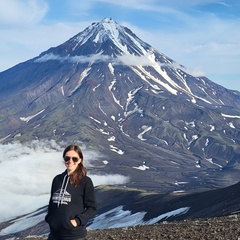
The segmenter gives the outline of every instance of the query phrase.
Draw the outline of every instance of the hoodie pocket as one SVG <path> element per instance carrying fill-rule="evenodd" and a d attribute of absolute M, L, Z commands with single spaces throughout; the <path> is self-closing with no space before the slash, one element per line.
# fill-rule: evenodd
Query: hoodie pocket
<path fill-rule="evenodd" d="M 70 217 L 66 215 L 60 215 L 62 216 L 57 216 L 59 217 L 49 219 L 49 224 L 51 229 L 53 229 L 54 231 L 63 232 L 61 231 L 72 230 L 74 228 L 75 228 L 70 221 Z"/>

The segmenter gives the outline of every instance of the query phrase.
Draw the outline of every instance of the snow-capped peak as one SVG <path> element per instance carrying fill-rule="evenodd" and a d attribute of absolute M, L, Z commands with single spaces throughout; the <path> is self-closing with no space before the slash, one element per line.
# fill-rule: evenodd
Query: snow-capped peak
<path fill-rule="evenodd" d="M 95 53 L 100 53 L 108 55 L 119 55 L 126 54 L 141 55 L 145 55 L 147 51 L 145 50 L 151 48 L 151 46 L 144 42 L 140 39 L 127 28 L 120 25 L 111 18 L 105 18 L 100 22 L 96 23 L 96 22 L 91 25 L 77 35 L 69 40 L 75 43 L 74 49 L 84 45 L 90 42 L 96 45 Z M 104 49 L 104 43 L 109 42 L 108 50 Z"/>
<path fill-rule="evenodd" d="M 216 97 L 210 82 L 205 78 L 197 76 L 193 76 L 191 72 L 181 65 L 164 55 L 136 36 L 131 30 L 126 27 L 122 26 L 110 18 L 104 18 L 102 21 L 93 23 L 84 30 L 67 41 L 58 47 L 52 48 L 41 54 L 39 58 L 34 61 L 39 62 L 53 60 L 57 60 L 62 62 L 66 61 L 76 63 L 89 63 L 88 69 L 87 67 L 80 76 L 84 76 L 89 70 L 89 66 L 96 62 L 104 62 L 107 64 L 128 66 L 135 75 L 151 88 L 154 93 L 158 94 L 161 90 L 169 92 L 174 95 L 178 95 L 183 94 L 187 99 L 193 103 L 210 104 L 223 104 L 225 102 Z"/>

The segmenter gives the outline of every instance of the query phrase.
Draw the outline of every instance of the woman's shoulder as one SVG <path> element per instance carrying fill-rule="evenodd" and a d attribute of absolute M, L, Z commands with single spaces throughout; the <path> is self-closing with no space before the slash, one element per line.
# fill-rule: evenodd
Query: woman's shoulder
<path fill-rule="evenodd" d="M 92 180 L 89 176 L 85 175 L 82 179 L 82 183 L 83 182 L 86 184 L 93 184 Z"/>
<path fill-rule="evenodd" d="M 66 172 L 66 171 L 63 172 L 56 175 L 55 176 L 53 179 L 54 180 L 56 180 L 64 178 L 64 175 L 68 174 Z"/>

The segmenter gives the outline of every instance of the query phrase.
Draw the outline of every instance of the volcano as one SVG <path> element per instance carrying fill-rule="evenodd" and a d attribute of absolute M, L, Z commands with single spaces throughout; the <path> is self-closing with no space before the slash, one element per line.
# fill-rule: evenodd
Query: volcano
<path fill-rule="evenodd" d="M 128 186 L 147 190 L 162 191 L 182 191 L 202 188 L 209 189 L 228 186 L 237 182 L 240 177 L 239 165 L 240 159 L 240 106 L 240 92 L 229 90 L 213 82 L 205 76 L 193 76 L 187 68 L 176 62 L 137 37 L 130 29 L 120 25 L 112 19 L 106 18 L 99 22 L 94 22 L 84 30 L 59 46 L 51 48 L 43 52 L 38 56 L 0 73 L 0 139 L 3 144 L 13 141 L 30 141 L 34 139 L 53 139 L 59 142 L 80 143 L 99 152 L 99 158 L 94 163 L 94 171 L 101 173 L 117 173 L 129 176 L 130 180 Z"/>

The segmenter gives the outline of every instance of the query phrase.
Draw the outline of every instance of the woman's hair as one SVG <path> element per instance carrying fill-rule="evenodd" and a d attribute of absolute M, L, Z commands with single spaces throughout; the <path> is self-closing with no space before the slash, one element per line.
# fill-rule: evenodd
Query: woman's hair
<path fill-rule="evenodd" d="M 70 183 L 74 185 L 75 186 L 79 186 L 82 178 L 85 176 L 86 176 L 87 172 L 86 169 L 83 164 L 83 155 L 82 151 L 80 147 L 76 145 L 68 145 L 70 146 L 66 147 L 63 153 L 63 156 L 64 158 L 67 152 L 72 150 L 76 152 L 81 160 L 81 161 L 76 169 L 70 176 Z"/>

